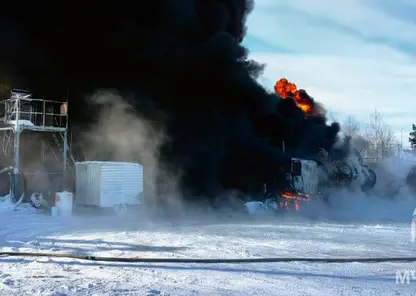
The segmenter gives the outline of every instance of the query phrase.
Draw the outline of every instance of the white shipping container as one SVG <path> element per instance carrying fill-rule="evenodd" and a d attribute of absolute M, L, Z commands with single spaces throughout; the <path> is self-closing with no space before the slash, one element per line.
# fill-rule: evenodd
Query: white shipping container
<path fill-rule="evenodd" d="M 101 207 L 111 207 L 122 204 L 135 205 L 140 204 L 140 196 L 143 191 L 143 166 L 137 163 L 125 162 L 90 161 L 76 163 L 76 181 L 75 204 L 80 205 L 96 206 Z"/>

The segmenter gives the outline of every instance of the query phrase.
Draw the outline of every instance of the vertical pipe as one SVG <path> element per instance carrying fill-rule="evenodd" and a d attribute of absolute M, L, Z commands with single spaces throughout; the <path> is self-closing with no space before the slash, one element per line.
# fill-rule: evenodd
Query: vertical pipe
<path fill-rule="evenodd" d="M 16 121 L 14 131 L 14 145 L 13 168 L 13 180 L 11 188 L 12 190 L 11 195 L 13 201 L 16 202 L 19 200 L 19 177 L 20 147 L 20 133 L 21 133 L 19 124 L 20 106 L 20 101 L 18 97 L 15 102 L 15 119 Z"/>
<path fill-rule="evenodd" d="M 43 137 L 42 136 L 41 147 L 41 151 L 42 149 L 41 154 L 42 164 L 46 163 L 45 162 L 45 141 Z"/>
<path fill-rule="evenodd" d="M 404 155 L 403 154 L 403 128 L 401 128 L 401 135 L 400 139 L 401 137 L 400 146 L 400 156 Z"/>
<path fill-rule="evenodd" d="M 63 190 L 67 190 L 67 165 L 68 147 L 68 134 L 67 130 L 64 131 L 63 142 L 64 142 L 63 145 Z"/>
<path fill-rule="evenodd" d="M 64 142 L 64 147 L 63 151 L 64 155 L 64 182 L 63 187 L 64 185 L 64 190 L 67 190 L 67 160 L 69 148 L 68 143 L 68 139 L 69 121 L 68 110 L 69 90 L 67 86 L 66 90 L 66 94 L 65 111 L 64 117 L 65 115 L 65 123 Z M 70 140 L 72 146 L 72 132 L 71 130 Z"/>
<path fill-rule="evenodd" d="M 18 97 L 15 102 L 15 131 L 17 131 L 19 127 L 19 118 L 20 112 L 19 108 L 20 102 Z"/>
<path fill-rule="evenodd" d="M 20 136 L 21 132 L 19 128 L 15 130 L 14 137 L 14 151 L 13 168 L 13 172 L 12 193 L 12 200 L 15 202 L 19 200 L 19 180 L 20 150 Z"/>
<path fill-rule="evenodd" d="M 69 145 L 69 151 L 70 149 L 72 153 L 73 141 L 73 135 L 72 130 L 71 128 L 69 139 L 69 143 L 68 147 Z"/>
<path fill-rule="evenodd" d="M 42 114 L 42 119 L 43 117 L 42 122 L 42 127 L 45 127 L 45 119 L 46 113 L 45 115 L 46 111 L 45 113 L 46 107 L 46 102 L 47 101 L 43 100 L 43 106 L 41 114 Z"/>
<path fill-rule="evenodd" d="M 67 87 L 66 92 L 66 99 L 65 116 L 65 122 L 66 120 L 65 126 L 68 131 L 69 125 L 69 117 L 68 115 L 69 111 L 68 107 L 69 108 L 68 104 L 69 96 L 69 90 Z"/>

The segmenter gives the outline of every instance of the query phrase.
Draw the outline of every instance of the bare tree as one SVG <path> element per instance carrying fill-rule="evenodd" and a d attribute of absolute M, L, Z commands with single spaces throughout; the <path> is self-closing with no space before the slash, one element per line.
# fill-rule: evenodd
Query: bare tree
<path fill-rule="evenodd" d="M 365 137 L 369 144 L 367 151 L 368 156 L 374 159 L 374 161 L 379 161 L 383 159 L 392 155 L 394 150 L 397 145 L 397 141 L 392 130 L 384 121 L 382 114 L 376 110 L 370 115 L 370 120 L 367 128 L 365 132 Z"/>
<path fill-rule="evenodd" d="M 367 152 L 369 144 L 365 137 L 361 134 L 360 127 L 360 123 L 352 116 L 348 116 L 343 123 L 341 127 L 341 132 L 342 134 L 346 139 L 349 138 L 351 147 L 357 149 L 364 158 L 367 158 Z"/>
<path fill-rule="evenodd" d="M 348 116 L 344 122 L 341 127 L 341 131 L 344 136 L 347 137 L 351 137 L 351 138 L 359 134 L 360 130 L 360 126 L 358 121 L 353 117 L 352 116 Z"/>

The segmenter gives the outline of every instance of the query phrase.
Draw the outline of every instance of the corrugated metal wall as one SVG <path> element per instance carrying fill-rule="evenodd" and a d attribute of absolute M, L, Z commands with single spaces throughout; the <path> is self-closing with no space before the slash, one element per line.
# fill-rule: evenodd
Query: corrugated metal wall
<path fill-rule="evenodd" d="M 110 206 L 115 203 L 115 199 L 119 200 L 120 203 L 125 203 L 125 192 L 123 191 L 123 187 L 125 180 L 125 174 L 124 170 L 125 168 L 124 163 L 118 163 L 111 162 L 104 164 L 100 164 L 101 168 L 101 179 L 100 206 Z"/>
<path fill-rule="evenodd" d="M 133 204 L 139 203 L 139 194 L 143 192 L 143 166 L 137 163 L 121 162 L 97 162 L 81 162 L 76 164 L 76 203 L 78 204 L 99 206 L 103 207 L 107 207 L 122 203 Z"/>

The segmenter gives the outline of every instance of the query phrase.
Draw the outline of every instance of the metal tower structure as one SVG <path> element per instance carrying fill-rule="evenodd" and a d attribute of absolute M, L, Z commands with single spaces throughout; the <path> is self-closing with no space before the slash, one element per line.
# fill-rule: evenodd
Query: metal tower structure
<path fill-rule="evenodd" d="M 13 136 L 12 164 L 13 168 L 12 179 L 10 191 L 11 197 L 16 200 L 20 198 L 18 196 L 19 186 L 20 164 L 21 136 L 23 131 L 54 133 L 54 139 L 57 139 L 56 135 L 60 134 L 59 141 L 62 141 L 62 147 L 63 159 L 62 163 L 63 187 L 66 187 L 67 174 L 68 140 L 68 102 L 46 100 L 33 98 L 29 91 L 14 89 L 10 93 L 10 98 L 0 101 L 0 131 L 4 132 L 3 139 L 3 151 L 8 148 L 4 146 L 10 143 Z"/>

